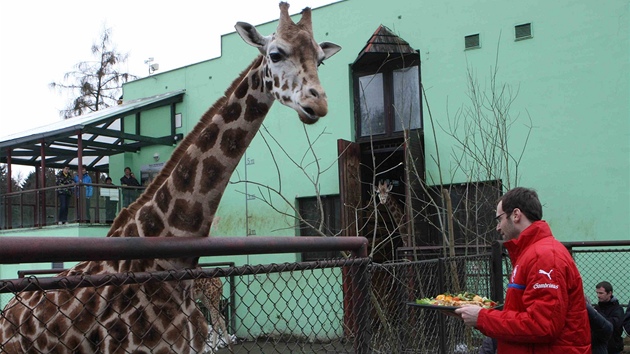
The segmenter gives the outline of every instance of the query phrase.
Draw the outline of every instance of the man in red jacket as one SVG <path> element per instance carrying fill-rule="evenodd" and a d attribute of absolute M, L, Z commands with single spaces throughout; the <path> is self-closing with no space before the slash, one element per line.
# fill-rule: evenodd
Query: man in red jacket
<path fill-rule="evenodd" d="M 509 253 L 513 268 L 502 311 L 473 306 L 457 309 L 455 313 L 460 315 L 466 325 L 473 326 L 487 336 L 497 339 L 497 353 L 591 353 L 591 335 L 581 276 L 571 256 L 565 247 L 554 238 L 548 225 L 542 218 L 542 206 L 534 189 L 516 188 L 507 192 L 499 201 L 496 214 L 497 230 L 503 237 L 505 246 Z"/>

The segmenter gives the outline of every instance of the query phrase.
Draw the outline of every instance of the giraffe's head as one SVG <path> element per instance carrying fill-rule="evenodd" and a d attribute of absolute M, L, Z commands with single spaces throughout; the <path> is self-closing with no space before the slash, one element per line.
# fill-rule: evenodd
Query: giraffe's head
<path fill-rule="evenodd" d="M 374 186 L 374 191 L 376 195 L 377 195 L 381 204 L 386 204 L 389 196 L 389 192 L 391 191 L 393 187 L 388 180 L 384 181 L 380 180 L 378 186 Z"/>
<path fill-rule="evenodd" d="M 310 8 L 305 8 L 302 12 L 302 17 L 297 24 L 293 22 L 288 13 L 289 4 L 281 1 L 280 6 L 281 14 L 276 32 L 269 36 L 262 36 L 252 25 L 242 22 L 238 22 L 235 27 L 240 36 L 249 44 L 258 48 L 263 56 L 263 62 L 261 71 L 264 82 L 263 89 L 276 98 L 279 102 L 296 110 L 301 121 L 307 124 L 315 123 L 319 118 L 325 116 L 328 110 L 326 94 L 320 83 L 317 71 L 319 65 L 326 59 L 338 52 L 342 47 L 328 42 L 316 43 L 313 37 Z"/>

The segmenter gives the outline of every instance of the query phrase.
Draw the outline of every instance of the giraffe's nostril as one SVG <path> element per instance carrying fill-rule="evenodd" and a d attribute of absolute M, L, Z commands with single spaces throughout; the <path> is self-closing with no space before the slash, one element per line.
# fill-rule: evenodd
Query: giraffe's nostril
<path fill-rule="evenodd" d="M 317 98 L 319 98 L 319 93 L 316 89 L 310 88 L 312 89 L 309 89 L 310 94 L 314 97 Z"/>
<path fill-rule="evenodd" d="M 303 109 L 307 114 L 312 116 L 316 114 L 315 113 L 313 109 L 309 107 L 302 107 Z"/>

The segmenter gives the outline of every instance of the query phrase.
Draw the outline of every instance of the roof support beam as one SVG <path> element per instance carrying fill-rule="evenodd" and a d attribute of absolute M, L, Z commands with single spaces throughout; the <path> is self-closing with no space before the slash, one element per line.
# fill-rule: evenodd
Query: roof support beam
<path fill-rule="evenodd" d="M 122 138 L 126 140 L 131 140 L 136 141 L 145 145 L 171 145 L 175 144 L 174 136 L 155 137 L 151 137 L 121 132 L 116 131 L 116 136 L 109 133 L 113 131 L 99 128 L 87 128 L 86 131 L 87 132 L 103 136 L 107 136 L 115 138 Z M 132 144 L 124 144 L 127 145 L 134 145 Z"/>

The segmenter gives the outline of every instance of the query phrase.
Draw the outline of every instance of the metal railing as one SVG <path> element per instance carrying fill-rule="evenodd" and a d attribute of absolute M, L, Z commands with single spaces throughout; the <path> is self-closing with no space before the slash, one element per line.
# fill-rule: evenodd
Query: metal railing
<path fill-rule="evenodd" d="M 89 184 L 94 193 L 89 199 L 86 195 L 86 184 L 80 183 L 71 185 L 72 194 L 68 203 L 68 222 L 91 223 L 110 223 L 115 217 L 122 207 L 127 206 L 141 195 L 145 187 L 121 186 L 102 184 Z M 0 229 L 7 229 L 41 227 L 58 223 L 59 205 L 57 192 L 58 186 L 13 192 L 0 195 Z"/>
<path fill-rule="evenodd" d="M 73 295 L 83 288 L 101 289 L 97 294 L 124 294 L 123 289 L 131 286 L 140 291 L 157 288 L 152 284 L 163 283 L 183 291 L 187 280 L 217 277 L 230 279 L 229 298 L 233 299 L 234 323 L 228 327 L 240 337 L 238 351 L 243 352 L 298 352 L 296 347 L 308 353 L 311 347 L 327 347 L 339 352 L 367 353 L 369 344 L 365 303 L 369 280 L 367 250 L 367 239 L 358 237 L 341 237 L 333 238 L 309 237 L 190 238 L 94 238 L 88 239 L 64 238 L 6 237 L 1 239 L 0 258 L 3 264 L 105 260 L 193 257 L 211 255 L 273 254 L 309 251 L 348 251 L 353 257 L 319 261 L 207 268 L 107 274 L 41 277 L 36 274 L 16 279 L 0 280 L 0 292 L 16 295 L 0 314 L 0 320 L 7 319 L 13 306 L 24 298 L 24 292 L 45 291 L 51 294 L 60 290 Z M 55 342 L 63 343 L 59 347 L 70 352 L 75 349 L 70 342 L 63 342 L 63 338 L 55 338 Z M 277 311 L 281 306 L 287 323 L 279 323 Z M 53 317 L 46 316 L 46 327 L 53 322 Z M 108 325 L 95 319 L 98 327 Z M 7 343 L 0 342 L 0 353 Z M 285 349 L 279 349 L 280 342 L 285 343 Z M 85 341 L 93 340 L 86 332 Z M 295 291 L 296 283 L 302 291 Z M 16 336 L 22 335 L 18 329 Z"/>
<path fill-rule="evenodd" d="M 438 312 L 410 305 L 415 299 L 434 296 L 443 292 L 469 291 L 481 294 L 492 294 L 492 299 L 502 301 L 511 267 L 500 241 L 486 253 L 412 261 L 404 259 L 383 264 L 373 263 L 363 254 L 367 239 L 352 237 L 321 238 L 297 237 L 267 237 L 182 239 L 148 238 L 102 238 L 80 239 L 10 238 L 1 238 L 0 257 L 3 264 L 83 260 L 188 257 L 220 255 L 283 254 L 303 251 L 354 250 L 354 258 L 255 265 L 205 264 L 203 269 L 64 277 L 41 277 L 36 272 L 25 278 L 0 280 L 0 293 L 15 294 L 25 291 L 61 288 L 75 291 L 82 287 L 115 288 L 157 282 L 183 284 L 186 280 L 219 277 L 223 278 L 224 288 L 221 300 L 229 334 L 235 334 L 235 353 L 313 353 L 317 352 L 366 353 L 476 353 L 484 335 L 464 325 L 461 321 Z M 594 292 L 594 285 L 603 279 L 613 283 L 616 295 L 625 306 L 630 299 L 630 287 L 625 271 L 630 265 L 630 241 L 564 243 L 572 253 L 582 275 L 586 294 Z M 228 352 L 214 346 L 213 352 Z M 214 323 L 214 319 L 207 317 L 208 323 Z"/>

